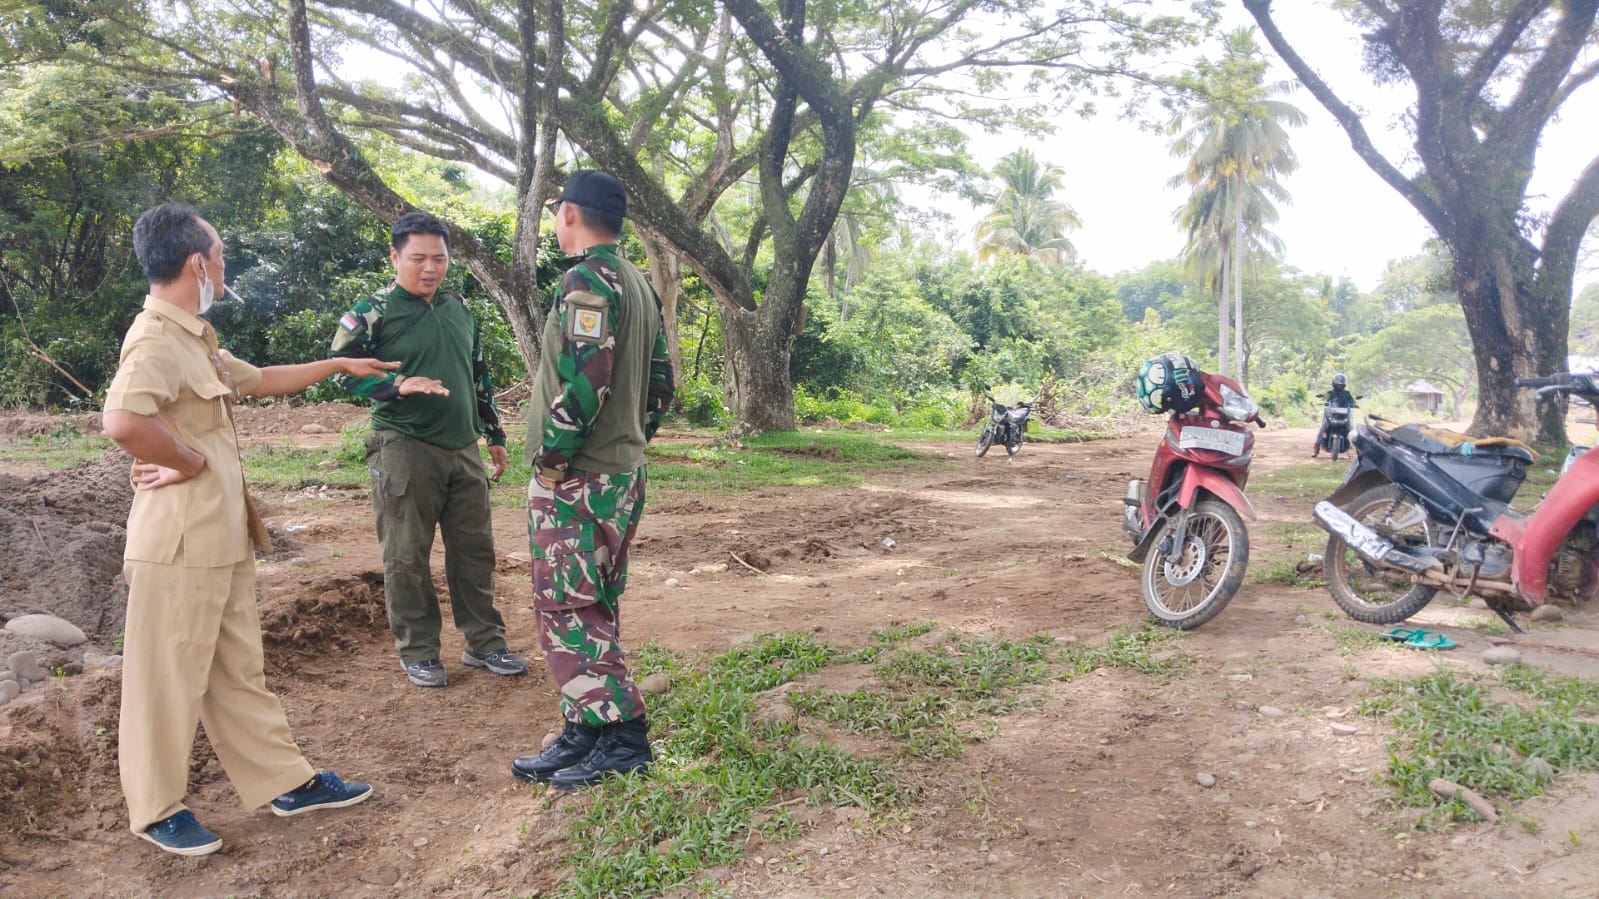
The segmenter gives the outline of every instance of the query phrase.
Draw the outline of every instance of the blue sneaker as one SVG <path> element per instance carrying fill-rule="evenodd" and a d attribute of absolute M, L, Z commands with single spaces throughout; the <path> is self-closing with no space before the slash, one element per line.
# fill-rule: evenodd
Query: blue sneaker
<path fill-rule="evenodd" d="M 443 687 L 447 685 L 447 675 L 446 670 L 436 658 L 402 665 L 411 684 L 423 687 Z"/>
<path fill-rule="evenodd" d="M 271 806 L 274 814 L 280 816 L 292 816 L 311 810 L 347 807 L 365 801 L 374 793 L 372 787 L 364 783 L 345 784 L 331 771 L 317 773 L 308 783 L 273 800 Z"/>
<path fill-rule="evenodd" d="M 462 663 L 470 667 L 486 668 L 497 675 L 523 675 L 528 669 L 527 659 L 513 653 L 505 648 L 484 652 L 481 657 L 463 649 Z"/>
<path fill-rule="evenodd" d="M 140 832 L 139 836 L 167 852 L 184 856 L 197 856 L 211 854 L 222 847 L 222 839 L 199 823 L 192 812 L 185 809 L 151 825 Z"/>

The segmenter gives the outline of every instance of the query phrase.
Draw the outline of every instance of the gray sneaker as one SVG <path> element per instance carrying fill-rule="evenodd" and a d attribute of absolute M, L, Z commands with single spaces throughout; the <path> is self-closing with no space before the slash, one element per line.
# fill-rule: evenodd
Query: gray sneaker
<path fill-rule="evenodd" d="M 486 668 L 495 674 L 507 676 L 524 674 L 528 669 L 528 663 L 526 659 L 506 649 L 499 649 L 486 652 L 479 656 L 464 649 L 461 662 L 469 667 Z"/>
<path fill-rule="evenodd" d="M 447 671 L 436 658 L 402 665 L 411 684 L 423 687 L 443 687 L 447 685 Z"/>

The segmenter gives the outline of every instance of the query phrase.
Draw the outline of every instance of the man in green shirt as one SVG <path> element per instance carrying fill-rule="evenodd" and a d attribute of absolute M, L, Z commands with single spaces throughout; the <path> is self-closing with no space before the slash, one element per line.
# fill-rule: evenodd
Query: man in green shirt
<path fill-rule="evenodd" d="M 415 212 L 402 215 L 391 228 L 391 255 L 396 278 L 388 288 L 359 303 L 341 317 L 332 346 L 334 356 L 370 357 L 402 363 L 398 371 L 379 377 L 336 379 L 347 390 L 373 400 L 372 431 L 365 444 L 377 529 L 384 562 L 386 607 L 397 650 L 410 683 L 425 687 L 445 687 L 448 678 L 440 659 L 441 616 L 429 560 L 435 529 L 444 541 L 447 585 L 455 624 L 467 640 L 461 662 L 502 675 L 524 674 L 528 662 L 507 649 L 503 619 L 494 606 L 494 555 L 488 482 L 477 447 L 479 435 L 487 437 L 495 481 L 507 466 L 506 438 L 493 400 L 493 388 L 482 353 L 478 321 L 457 295 L 439 291 L 449 263 L 449 230 L 438 218 Z"/>
<path fill-rule="evenodd" d="M 514 759 L 514 776 L 570 791 L 592 785 L 607 775 L 646 771 L 652 762 L 643 697 L 628 669 L 619 634 L 619 602 L 625 586 L 629 548 L 643 512 L 646 475 L 643 450 L 664 418 L 674 392 L 660 303 L 645 276 L 619 253 L 618 242 L 626 211 L 626 194 L 619 180 L 601 171 L 574 171 L 552 206 L 560 249 L 575 257 L 547 319 L 542 342 L 543 352 L 529 405 L 528 453 L 536 471 L 528 495 L 533 591 L 541 644 L 549 670 L 561 691 L 565 726 L 559 738 L 543 752 Z"/>

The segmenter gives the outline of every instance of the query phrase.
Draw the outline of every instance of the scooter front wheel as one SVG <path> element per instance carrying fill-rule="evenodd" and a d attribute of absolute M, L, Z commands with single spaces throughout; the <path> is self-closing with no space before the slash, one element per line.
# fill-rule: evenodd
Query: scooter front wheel
<path fill-rule="evenodd" d="M 1216 500 L 1205 500 L 1195 505 L 1188 513 L 1184 543 L 1176 559 L 1171 558 L 1170 520 L 1164 520 L 1158 525 L 1162 530 L 1144 561 L 1141 583 L 1142 596 L 1151 615 L 1162 625 L 1185 630 L 1199 627 L 1218 615 L 1240 588 L 1247 565 L 1249 553 L 1248 536 L 1243 520 L 1230 505 Z"/>

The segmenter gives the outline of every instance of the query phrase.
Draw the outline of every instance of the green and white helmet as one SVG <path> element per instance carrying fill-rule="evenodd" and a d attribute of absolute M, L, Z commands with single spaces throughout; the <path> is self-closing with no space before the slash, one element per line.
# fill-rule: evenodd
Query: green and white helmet
<path fill-rule="evenodd" d="M 1187 355 L 1174 352 L 1168 352 L 1152 358 L 1144 363 L 1138 377 L 1137 393 L 1142 407 L 1151 414 L 1163 414 L 1173 412 L 1185 412 L 1197 405 L 1200 391 L 1202 387 L 1199 369 Z"/>

